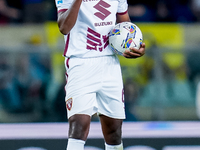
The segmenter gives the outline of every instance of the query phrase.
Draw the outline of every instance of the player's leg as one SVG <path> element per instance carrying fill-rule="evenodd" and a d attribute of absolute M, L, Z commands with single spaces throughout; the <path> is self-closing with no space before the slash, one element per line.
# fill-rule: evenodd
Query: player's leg
<path fill-rule="evenodd" d="M 100 63 L 97 58 L 90 58 L 86 59 L 76 58 L 70 58 L 70 61 L 68 58 L 66 61 L 67 79 L 67 83 L 65 87 L 66 93 L 66 102 L 67 112 L 69 124 L 69 138 L 67 148 L 67 150 L 83 150 L 85 142 L 87 138 L 89 130 L 91 118 L 92 115 L 97 112 L 96 92 L 99 88 L 100 81 L 99 81 L 101 73 L 99 73 L 101 68 L 98 67 Z M 95 72 L 94 70 L 95 67 Z"/>
<path fill-rule="evenodd" d="M 89 132 L 90 124 L 91 117 L 88 115 L 81 114 L 77 114 L 72 116 L 69 118 L 69 126 L 68 141 L 67 150 L 84 150 L 84 145 L 87 138 Z"/>
<path fill-rule="evenodd" d="M 109 57 L 105 57 L 103 62 L 105 63 L 104 66 L 103 78 L 102 87 L 100 91 L 97 94 L 98 110 L 102 127 L 102 129 L 106 144 L 105 145 L 106 150 L 123 150 L 122 141 L 122 129 L 121 131 L 123 119 L 125 119 L 124 99 L 123 84 L 121 70 L 120 65 L 118 60 L 116 56 L 111 56 Z"/>
<path fill-rule="evenodd" d="M 105 144 L 106 150 L 123 150 L 122 139 L 122 124 L 123 120 L 121 119 L 116 119 L 108 117 L 104 115 L 100 115 L 100 119 L 102 128 L 102 130 L 104 137 L 106 143 Z"/>

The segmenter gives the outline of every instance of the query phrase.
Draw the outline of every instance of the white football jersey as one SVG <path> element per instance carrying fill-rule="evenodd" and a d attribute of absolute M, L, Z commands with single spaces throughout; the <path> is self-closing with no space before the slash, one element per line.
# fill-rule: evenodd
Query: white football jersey
<path fill-rule="evenodd" d="M 82 3 L 79 12 L 77 20 L 74 26 L 71 30 L 69 34 L 64 36 L 65 38 L 65 42 L 66 44 L 64 52 L 64 56 L 69 57 L 73 56 L 78 57 L 95 57 L 109 55 L 113 55 L 113 52 L 110 47 L 108 43 L 108 35 L 111 29 L 112 29 L 116 22 L 116 15 L 117 13 L 122 14 L 126 13 L 128 8 L 127 1 L 125 0 L 82 0 Z M 55 0 L 56 6 L 57 6 L 58 12 L 70 8 L 74 0 Z"/>

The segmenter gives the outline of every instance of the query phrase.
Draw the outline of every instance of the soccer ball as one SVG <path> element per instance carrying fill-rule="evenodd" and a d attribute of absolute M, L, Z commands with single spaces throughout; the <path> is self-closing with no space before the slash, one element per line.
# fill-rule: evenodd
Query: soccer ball
<path fill-rule="evenodd" d="M 129 50 L 130 47 L 135 47 L 133 48 L 139 49 L 141 44 L 142 44 L 143 38 L 142 32 L 141 32 L 140 28 L 136 25 L 130 22 L 123 22 L 115 25 L 114 28 L 110 31 L 109 36 L 109 43 L 111 47 L 111 48 L 116 54 L 123 55 L 123 54 L 125 50 Z"/>

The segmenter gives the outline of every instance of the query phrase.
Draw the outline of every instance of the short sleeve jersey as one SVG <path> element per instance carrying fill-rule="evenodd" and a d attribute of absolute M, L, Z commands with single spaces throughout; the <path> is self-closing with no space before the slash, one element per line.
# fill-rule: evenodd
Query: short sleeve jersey
<path fill-rule="evenodd" d="M 126 0 L 82 0 L 82 3 L 80 7 L 77 20 L 75 24 L 68 35 L 64 35 L 65 41 L 66 46 L 65 44 L 64 56 L 69 57 L 95 57 L 109 55 L 113 55 L 113 53 L 109 45 L 108 40 L 108 35 L 111 29 L 112 29 L 116 22 L 116 14 L 123 14 L 127 12 L 128 5 Z M 58 12 L 70 8 L 74 0 L 55 0 Z"/>

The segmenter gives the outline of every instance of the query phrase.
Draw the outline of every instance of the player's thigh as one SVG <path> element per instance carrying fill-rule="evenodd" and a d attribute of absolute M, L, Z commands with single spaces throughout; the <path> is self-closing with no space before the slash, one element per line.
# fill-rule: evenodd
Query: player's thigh
<path fill-rule="evenodd" d="M 108 60 L 107 61 L 108 65 L 105 65 L 104 67 L 102 87 L 101 90 L 98 91 L 97 95 L 97 99 L 99 110 L 98 108 L 99 113 L 112 118 L 121 119 L 125 119 L 124 102 L 124 94 L 122 77 L 120 65 L 118 59 L 114 57 L 112 57 Z"/>
<path fill-rule="evenodd" d="M 66 93 L 66 97 L 65 97 L 67 109 L 68 118 L 75 114 L 82 114 L 93 115 L 97 110 L 96 95 L 96 91 L 98 90 L 100 82 L 99 79 L 100 78 L 98 73 L 99 71 L 98 65 L 94 63 L 96 59 L 86 59 L 74 58 L 70 58 L 70 59 L 67 66 L 68 66 L 67 70 L 68 78 L 67 83 L 65 87 Z"/>
<path fill-rule="evenodd" d="M 83 114 L 91 116 L 97 112 L 97 108 L 96 95 L 95 93 L 87 93 L 78 95 L 72 97 L 67 100 L 66 99 L 67 114 L 68 118 L 69 118 L 74 115 L 77 114 Z"/>

